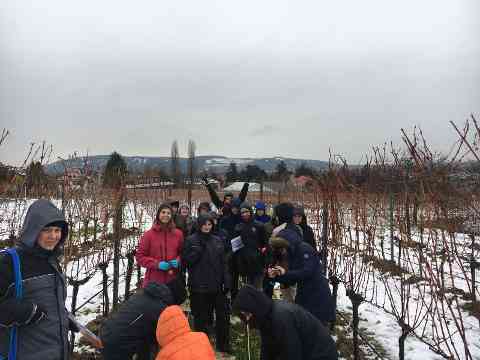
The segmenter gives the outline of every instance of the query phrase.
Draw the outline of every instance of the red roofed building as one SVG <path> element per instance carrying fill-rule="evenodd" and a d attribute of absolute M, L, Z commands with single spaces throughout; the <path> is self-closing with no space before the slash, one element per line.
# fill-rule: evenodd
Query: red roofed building
<path fill-rule="evenodd" d="M 301 176 L 297 177 L 293 177 L 292 182 L 296 187 L 307 187 L 313 180 L 311 177 L 307 176 Z"/>

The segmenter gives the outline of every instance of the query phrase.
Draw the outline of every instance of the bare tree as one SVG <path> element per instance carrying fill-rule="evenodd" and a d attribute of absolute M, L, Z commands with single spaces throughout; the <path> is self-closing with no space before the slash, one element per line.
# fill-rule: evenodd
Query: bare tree
<path fill-rule="evenodd" d="M 181 172 L 180 171 L 180 163 L 178 145 L 177 140 L 176 140 L 172 143 L 171 150 L 171 157 L 170 161 L 171 171 L 170 173 L 172 181 L 173 182 L 175 187 L 178 187 L 180 183 Z"/>
<path fill-rule="evenodd" d="M 192 189 L 194 185 L 196 172 L 195 163 L 195 158 L 196 146 L 194 141 L 193 140 L 189 140 L 188 147 L 188 180 L 189 178 L 188 185 L 188 195 L 187 199 L 190 210 L 192 207 Z"/>

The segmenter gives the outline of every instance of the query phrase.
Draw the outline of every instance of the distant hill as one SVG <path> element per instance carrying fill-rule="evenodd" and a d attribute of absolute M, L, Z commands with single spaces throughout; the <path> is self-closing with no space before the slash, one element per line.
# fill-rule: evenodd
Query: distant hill
<path fill-rule="evenodd" d="M 218 174 L 224 173 L 232 161 L 236 163 L 239 170 L 249 165 L 256 165 L 268 172 L 273 172 L 278 164 L 283 160 L 289 170 L 293 170 L 303 163 L 312 168 L 318 170 L 324 169 L 328 166 L 328 162 L 317 160 L 309 160 L 279 157 L 269 158 L 230 158 L 222 156 L 198 156 L 196 159 L 196 166 L 198 170 L 202 170 L 213 171 Z M 95 155 L 97 156 L 81 157 L 70 160 L 65 160 L 65 164 L 61 161 L 54 162 L 46 166 L 47 173 L 54 174 L 58 174 L 64 172 L 64 166 L 71 168 L 83 168 L 86 161 L 91 169 L 95 171 L 102 172 L 110 156 L 111 155 Z M 156 168 L 160 167 L 168 171 L 170 167 L 170 157 L 123 156 L 130 172 L 143 172 L 145 167 Z M 187 169 L 188 158 L 179 158 L 180 166 L 183 172 Z"/>

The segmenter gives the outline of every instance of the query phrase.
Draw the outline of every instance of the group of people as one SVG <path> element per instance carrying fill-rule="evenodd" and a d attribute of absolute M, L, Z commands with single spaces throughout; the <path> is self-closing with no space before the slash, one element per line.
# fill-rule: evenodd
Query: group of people
<path fill-rule="evenodd" d="M 195 219 L 188 207 L 176 201 L 163 204 L 159 207 L 151 228 L 140 237 L 136 253 L 137 264 L 146 269 L 141 289 L 118 307 L 103 323 L 99 334 L 101 351 L 104 359 L 142 359 L 151 359 L 151 353 L 157 353 L 157 359 L 214 359 L 214 352 L 206 334 L 214 333 L 216 351 L 231 354 L 230 333 L 231 309 L 248 325 L 259 329 L 262 341 L 261 358 L 265 360 L 286 359 L 337 359 L 336 345 L 329 333 L 329 324 L 335 319 L 335 311 L 327 280 L 323 274 L 314 233 L 307 223 L 304 210 L 289 203 L 277 204 L 270 218 L 265 203 L 258 201 L 253 208 L 247 201 L 248 183 L 244 185 L 238 197 L 228 192 L 221 201 L 213 188 L 204 181 L 216 210 L 207 201 L 199 204 Z M 22 272 L 23 296 L 18 296 L 14 257 L 7 254 L 0 259 L 0 358 L 9 356 L 12 347 L 16 348 L 17 359 L 69 359 L 68 330 L 77 331 L 65 308 L 65 281 L 58 264 L 58 257 L 68 232 L 68 226 L 59 210 L 47 200 L 38 200 L 31 205 L 26 216 L 17 251 Z M 179 306 L 189 298 L 194 331 L 190 329 L 185 312 Z M 275 284 L 279 282 L 283 300 L 272 300 Z"/>
<path fill-rule="evenodd" d="M 208 202 L 201 202 L 197 209 L 197 217 L 193 219 L 189 207 L 176 201 L 160 206 L 154 225 L 140 239 L 136 255 L 137 263 L 147 269 L 143 285 L 147 286 L 150 281 L 169 281 L 177 277 L 186 278 L 194 330 L 205 333 L 214 333 L 216 351 L 231 353 L 230 332 L 231 299 L 233 303 L 233 310 L 239 314 L 248 313 L 250 317 L 246 321 L 260 327 L 264 346 L 262 350 L 265 359 L 285 358 L 285 354 L 297 351 L 307 351 L 308 346 L 301 342 L 307 340 L 299 332 L 299 342 L 295 344 L 281 340 L 278 326 L 272 326 L 273 316 L 277 310 L 276 300 L 272 300 L 275 283 L 279 283 L 283 299 L 291 304 L 280 302 L 280 320 L 275 317 L 285 327 L 286 335 L 297 328 L 293 325 L 299 322 L 293 314 L 302 317 L 300 323 L 312 321 L 315 325 L 309 324 L 303 331 L 310 326 L 318 327 L 317 332 L 322 333 L 324 341 L 315 341 L 311 345 L 320 346 L 324 357 L 299 356 L 295 358 L 336 359 L 335 345 L 328 332 L 330 324 L 335 318 L 335 312 L 328 282 L 323 273 L 313 230 L 308 224 L 304 208 L 287 203 L 281 203 L 274 207 L 273 216 L 268 216 L 266 204 L 258 200 L 253 207 L 246 201 L 249 183 L 245 183 L 238 197 L 228 192 L 221 201 L 215 190 L 205 181 L 213 206 Z M 284 311 L 291 311 L 290 315 L 283 319 Z M 239 290 L 240 279 L 246 286 Z M 289 351 L 275 352 L 286 346 Z M 275 337 L 279 342 L 272 341 Z"/>

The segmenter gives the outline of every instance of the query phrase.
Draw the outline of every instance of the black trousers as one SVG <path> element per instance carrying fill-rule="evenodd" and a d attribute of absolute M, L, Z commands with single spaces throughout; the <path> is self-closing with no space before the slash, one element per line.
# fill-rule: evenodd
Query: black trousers
<path fill-rule="evenodd" d="M 265 276 L 263 280 L 263 291 L 268 297 L 272 298 L 273 296 L 275 281 L 267 276 Z"/>
<path fill-rule="evenodd" d="M 237 269 L 231 269 L 231 282 L 232 280 L 231 296 L 232 302 L 233 302 L 239 290 L 239 273 L 235 270 Z"/>
<path fill-rule="evenodd" d="M 208 325 L 210 322 L 211 315 L 215 310 L 215 331 L 216 347 L 219 352 L 226 352 L 229 348 L 229 316 L 226 295 L 220 292 L 216 293 L 207 293 L 191 292 L 190 297 L 191 308 L 194 319 L 194 327 L 196 331 L 200 331 L 208 334 Z"/>

